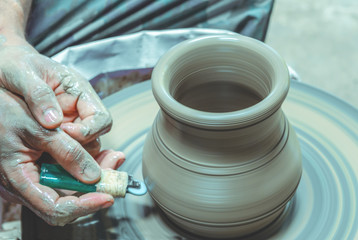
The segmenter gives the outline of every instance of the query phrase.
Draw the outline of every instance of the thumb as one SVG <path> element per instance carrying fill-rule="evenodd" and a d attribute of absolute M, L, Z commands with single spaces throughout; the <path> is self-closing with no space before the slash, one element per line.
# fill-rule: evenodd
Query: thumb
<path fill-rule="evenodd" d="M 25 89 L 19 88 L 20 93 L 24 96 L 25 101 L 27 104 L 34 117 L 42 126 L 46 128 L 51 129 L 58 127 L 61 123 L 63 119 L 63 114 L 54 92 L 46 83 L 36 76 L 32 81 L 29 81 Z"/>
<path fill-rule="evenodd" d="M 41 79 L 40 79 L 36 73 L 30 69 L 25 70 L 27 71 L 2 71 L 3 77 L 0 77 L 0 87 L 3 87 L 14 93 L 18 94 L 23 97 L 35 119 L 45 128 L 49 129 L 53 129 L 59 126 L 62 122 L 63 118 L 63 114 L 54 92 L 50 86 Z"/>
<path fill-rule="evenodd" d="M 49 139 L 43 140 L 44 151 L 48 153 L 65 169 L 74 177 L 82 182 L 87 183 L 93 183 L 97 182 L 100 178 L 101 174 L 101 170 L 98 164 L 86 150 L 75 140 L 58 128 L 57 130 L 51 132 L 53 135 L 49 141 Z"/>
<path fill-rule="evenodd" d="M 52 88 L 54 85 L 49 85 L 44 81 L 48 79 L 41 79 L 42 75 L 47 76 L 41 73 L 47 69 L 42 59 L 45 58 L 39 54 L 30 45 L 26 44 L 20 47 L 16 46 L 2 48 L 0 52 L 0 86 L 23 97 L 35 119 L 45 128 L 50 129 L 56 128 L 61 124 L 63 117 L 62 111 Z"/>

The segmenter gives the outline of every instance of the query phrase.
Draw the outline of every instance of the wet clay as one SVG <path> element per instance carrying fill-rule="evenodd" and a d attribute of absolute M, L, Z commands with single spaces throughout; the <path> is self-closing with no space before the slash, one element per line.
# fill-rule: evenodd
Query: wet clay
<path fill-rule="evenodd" d="M 286 65 L 274 50 L 262 43 L 242 36 L 229 37 L 212 36 L 183 42 L 170 50 L 160 59 L 153 72 L 152 79 L 153 94 L 161 108 L 146 139 L 143 150 L 143 175 L 152 198 L 170 220 L 185 230 L 200 236 L 222 238 L 245 236 L 261 229 L 268 225 L 281 214 L 289 200 L 293 197 L 301 177 L 302 170 L 300 148 L 294 131 L 287 120 L 280 107 L 287 94 L 289 86 L 289 77 Z"/>

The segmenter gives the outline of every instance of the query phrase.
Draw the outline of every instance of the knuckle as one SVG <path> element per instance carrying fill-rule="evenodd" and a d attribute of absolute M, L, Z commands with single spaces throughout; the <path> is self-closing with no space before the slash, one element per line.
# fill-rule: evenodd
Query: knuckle
<path fill-rule="evenodd" d="M 79 137 L 80 142 L 81 141 L 85 141 L 88 136 L 92 135 L 92 129 L 88 126 L 82 126 L 81 129 L 82 136 Z"/>
<path fill-rule="evenodd" d="M 67 144 L 67 148 L 65 153 L 64 154 L 64 159 L 62 159 L 66 162 L 76 162 L 80 161 L 83 156 L 82 148 L 80 144 L 73 142 L 75 143 L 71 143 Z"/>
<path fill-rule="evenodd" d="M 102 118 L 102 129 L 106 130 L 110 130 L 112 126 L 113 122 L 112 118 L 109 112 L 107 111 L 100 113 L 100 117 Z"/>
<path fill-rule="evenodd" d="M 76 207 L 69 203 L 68 203 L 64 205 L 62 204 L 57 204 L 53 206 L 51 210 L 45 213 L 45 215 L 43 218 L 47 223 L 53 226 L 63 226 L 69 223 L 75 219 L 77 218 L 76 215 Z"/>
<path fill-rule="evenodd" d="M 81 96 L 81 95 L 83 92 L 83 87 L 81 84 L 81 78 L 78 77 L 73 73 L 69 71 L 64 71 L 59 74 L 59 80 L 61 83 L 61 85 L 65 92 L 75 96 Z"/>
<path fill-rule="evenodd" d="M 63 87 L 65 91 L 68 89 L 73 88 L 75 84 L 73 76 L 68 74 L 61 74 L 60 77 L 60 82 L 61 82 Z"/>
<path fill-rule="evenodd" d="M 43 151 L 41 150 L 46 148 L 55 141 L 54 136 L 53 138 L 54 133 L 49 130 L 46 129 L 41 127 L 36 123 L 37 124 L 32 124 L 28 126 L 29 127 L 21 131 L 21 137 L 24 143 L 29 147 L 34 150 Z"/>
<path fill-rule="evenodd" d="M 63 226 L 69 223 L 74 219 L 76 218 L 75 214 L 76 208 L 70 201 L 68 201 L 64 203 L 54 203 L 49 205 L 45 208 L 40 211 L 42 219 L 48 223 L 49 225 L 56 226 Z"/>
<path fill-rule="evenodd" d="M 47 215 L 44 219 L 49 225 L 54 226 L 63 226 L 70 222 L 72 220 L 68 219 L 70 218 L 70 215 L 67 213 L 60 212 L 62 213 L 60 213 L 56 211 L 50 214 L 47 214 Z"/>
<path fill-rule="evenodd" d="M 33 100 L 40 100 L 44 98 L 52 97 L 53 93 L 54 94 L 52 89 L 49 87 L 45 85 L 41 86 L 38 86 L 33 89 L 30 94 L 30 96 L 32 99 Z"/>
<path fill-rule="evenodd" d="M 62 226 L 58 223 L 60 222 L 55 218 L 50 216 L 51 217 L 47 217 L 43 219 L 50 225 L 53 226 Z"/>

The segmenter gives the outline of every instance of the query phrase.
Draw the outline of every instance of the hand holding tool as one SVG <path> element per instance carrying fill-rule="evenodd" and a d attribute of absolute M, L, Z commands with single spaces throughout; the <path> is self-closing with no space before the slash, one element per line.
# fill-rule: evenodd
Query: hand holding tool
<path fill-rule="evenodd" d="M 143 195 L 148 191 L 144 183 L 144 182 L 134 179 L 130 174 L 129 176 L 127 172 L 123 172 L 110 169 L 102 169 L 102 172 L 100 181 L 94 184 L 86 184 L 81 182 L 75 178 L 59 165 L 57 164 L 48 164 L 44 163 L 41 165 L 40 182 L 42 184 L 54 188 L 70 190 L 76 191 L 84 193 L 93 192 L 100 192 L 109 194 L 115 197 L 120 197 L 124 198 L 127 192 L 128 193 L 139 196 Z"/>

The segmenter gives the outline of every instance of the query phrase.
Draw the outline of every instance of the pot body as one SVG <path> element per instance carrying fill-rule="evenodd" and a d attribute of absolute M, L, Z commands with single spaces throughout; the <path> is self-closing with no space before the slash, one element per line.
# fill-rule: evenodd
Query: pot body
<path fill-rule="evenodd" d="M 155 68 L 152 75 L 153 93 L 161 108 L 146 139 L 143 152 L 143 175 L 152 198 L 170 219 L 183 229 L 201 236 L 223 238 L 244 236 L 265 227 L 278 217 L 294 194 L 302 173 L 300 148 L 294 131 L 287 120 L 280 107 L 288 91 L 289 80 L 286 65 L 274 51 L 262 43 L 255 40 L 240 36 L 235 37 L 213 36 L 187 41 L 176 46 L 163 56 Z"/>

